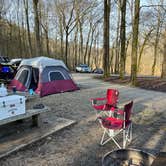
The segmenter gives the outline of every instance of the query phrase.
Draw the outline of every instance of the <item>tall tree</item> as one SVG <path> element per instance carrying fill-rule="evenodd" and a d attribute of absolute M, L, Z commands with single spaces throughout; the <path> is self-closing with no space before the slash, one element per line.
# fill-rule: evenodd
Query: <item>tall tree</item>
<path fill-rule="evenodd" d="M 163 51 L 163 56 L 162 69 L 161 78 L 166 78 L 166 28 L 165 26 L 164 38 Z"/>
<path fill-rule="evenodd" d="M 60 11 L 57 12 L 61 15 L 63 27 L 65 34 L 65 57 L 64 61 L 65 59 L 65 63 L 68 67 L 68 52 L 69 36 L 70 34 L 74 29 L 76 25 L 76 23 L 75 25 L 77 19 L 75 18 L 74 13 L 75 4 L 75 0 L 70 0 L 72 1 L 60 2 L 58 0 L 57 7 L 56 9 Z"/>
<path fill-rule="evenodd" d="M 34 21 L 35 25 L 34 29 L 36 40 L 36 56 L 41 56 L 42 54 L 41 44 L 40 37 L 40 26 L 39 17 L 38 10 L 39 0 L 33 0 L 33 4 L 34 16 Z"/>
<path fill-rule="evenodd" d="M 41 25 L 44 32 L 45 40 L 46 50 L 47 56 L 50 56 L 50 51 L 49 44 L 50 46 L 49 41 L 49 34 L 48 36 L 49 30 L 49 9 L 50 5 L 48 1 L 46 4 L 42 4 L 42 9 L 43 13 L 42 11 Z"/>
<path fill-rule="evenodd" d="M 81 61 L 81 57 L 83 57 L 83 41 L 84 43 L 83 36 L 83 18 L 80 18 L 78 24 L 79 24 L 79 28 L 80 40 L 80 45 L 79 43 L 80 47 L 80 49 L 79 47 L 80 51 L 78 60 L 79 64 Z"/>
<path fill-rule="evenodd" d="M 28 37 L 29 48 L 30 56 L 32 56 L 33 52 L 32 54 L 32 49 L 31 36 L 30 31 L 29 18 L 29 5 L 28 0 L 23 0 L 24 4 L 24 8 L 26 20 L 27 31 Z"/>
<path fill-rule="evenodd" d="M 110 25 L 109 27 L 110 21 L 110 0 L 104 0 L 104 29 L 103 29 L 104 31 L 103 36 L 104 34 L 103 38 L 104 42 L 103 40 L 103 64 L 104 74 L 104 78 L 106 78 L 110 76 L 110 72 L 109 57 L 109 33 L 110 27 L 109 29 Z"/>
<path fill-rule="evenodd" d="M 138 41 L 139 26 L 139 22 L 140 6 L 140 0 L 135 0 L 135 2 L 134 6 L 135 6 L 134 10 L 134 14 L 133 25 L 132 24 L 133 28 L 132 44 L 131 62 L 131 81 L 132 85 L 136 86 L 134 85 L 136 85 L 137 71 L 137 57 Z"/>
<path fill-rule="evenodd" d="M 155 69 L 157 61 L 158 48 L 160 36 L 160 33 L 161 27 L 163 23 L 164 18 L 162 18 L 162 11 L 160 10 L 162 10 L 160 6 L 158 6 L 157 13 L 157 19 L 156 32 L 155 36 L 154 49 L 154 58 L 152 68 L 152 75 L 156 74 L 155 73 Z M 163 4 L 163 0 L 161 0 L 161 7 Z"/>
<path fill-rule="evenodd" d="M 120 34 L 120 78 L 122 79 L 124 78 L 125 70 L 125 61 L 126 51 L 125 49 L 126 45 L 125 47 L 126 37 L 126 0 L 122 0 L 120 1 L 121 13 L 121 19 Z"/>
<path fill-rule="evenodd" d="M 63 15 L 61 13 L 61 9 L 60 11 L 59 5 L 57 1 L 55 1 L 55 12 L 57 16 L 57 18 L 58 22 L 57 20 L 58 24 L 58 33 L 60 37 L 60 53 L 61 59 L 65 60 L 63 59 L 65 59 L 64 56 L 64 36 L 63 21 Z M 56 23 L 56 28 L 57 26 L 57 25 Z"/>
<path fill-rule="evenodd" d="M 117 1 L 117 11 L 118 9 L 117 13 L 118 11 L 117 22 L 116 37 L 115 52 L 115 63 L 114 70 L 115 74 L 118 74 L 119 72 L 119 35 L 120 27 L 119 29 L 120 25 L 120 1 Z"/>
<path fill-rule="evenodd" d="M 84 63 L 86 63 L 87 56 L 89 44 L 90 36 L 92 29 L 92 22 L 90 20 L 89 25 L 89 29 L 86 43 L 85 48 L 84 59 Z"/>
<path fill-rule="evenodd" d="M 140 69 L 142 56 L 143 54 L 144 49 L 150 37 L 152 32 L 153 32 L 154 29 L 152 28 L 147 32 L 145 33 L 143 39 L 144 37 L 143 42 L 141 45 L 140 52 L 139 50 L 138 64 L 137 66 L 138 72 L 141 71 Z"/>

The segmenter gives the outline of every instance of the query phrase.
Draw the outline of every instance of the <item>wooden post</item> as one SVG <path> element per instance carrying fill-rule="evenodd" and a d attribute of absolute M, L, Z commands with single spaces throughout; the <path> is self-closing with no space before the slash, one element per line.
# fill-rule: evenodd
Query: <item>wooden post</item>
<path fill-rule="evenodd" d="M 32 126 L 34 127 L 38 127 L 38 118 L 39 114 L 35 115 L 33 115 L 32 118 Z"/>

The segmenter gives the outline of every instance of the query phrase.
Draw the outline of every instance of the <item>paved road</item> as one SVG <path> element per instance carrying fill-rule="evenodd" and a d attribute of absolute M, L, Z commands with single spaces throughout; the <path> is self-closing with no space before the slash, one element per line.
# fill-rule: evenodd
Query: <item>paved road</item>
<path fill-rule="evenodd" d="M 130 100 L 134 100 L 134 107 L 132 116 L 133 126 L 133 140 L 129 147 L 132 148 L 142 149 L 155 154 L 161 151 L 166 151 L 166 93 L 151 91 L 113 84 L 110 82 L 104 82 L 101 80 L 93 79 L 94 74 L 81 74 L 77 73 L 72 75 L 74 79 L 80 87 L 80 91 L 52 95 L 41 99 L 38 101 L 50 106 L 52 110 L 51 114 L 46 115 L 49 116 L 59 116 L 77 121 L 77 124 L 69 128 L 54 134 L 47 138 L 12 155 L 0 161 L 0 165 L 5 166 L 13 165 L 43 166 L 101 166 L 101 159 L 106 152 L 116 149 L 116 146 L 111 142 L 102 147 L 98 145 L 103 131 L 97 121 L 95 121 L 95 114 L 89 101 L 90 97 L 100 97 L 104 96 L 108 88 L 115 88 L 119 90 L 120 94 L 119 104 L 122 105 Z"/>

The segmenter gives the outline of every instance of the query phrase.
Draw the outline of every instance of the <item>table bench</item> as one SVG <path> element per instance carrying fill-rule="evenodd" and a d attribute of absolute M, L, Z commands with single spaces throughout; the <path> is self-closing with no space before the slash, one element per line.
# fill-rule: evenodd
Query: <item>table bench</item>
<path fill-rule="evenodd" d="M 32 117 L 32 124 L 33 126 L 37 126 L 39 125 L 38 120 L 39 122 L 39 115 L 42 113 L 46 112 L 50 110 L 50 108 L 46 106 L 43 107 L 45 108 L 39 109 L 34 109 L 26 110 L 26 113 L 24 114 L 14 116 L 6 119 L 0 120 L 0 125 L 2 125 L 12 122 L 22 120 L 27 118 Z"/>

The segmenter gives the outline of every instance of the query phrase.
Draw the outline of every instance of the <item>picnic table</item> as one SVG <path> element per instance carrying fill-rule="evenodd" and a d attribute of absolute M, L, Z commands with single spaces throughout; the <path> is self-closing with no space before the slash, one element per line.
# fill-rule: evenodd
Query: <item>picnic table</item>
<path fill-rule="evenodd" d="M 49 107 L 45 106 L 43 107 L 45 108 L 38 109 L 34 109 L 26 110 L 26 113 L 24 114 L 13 116 L 9 118 L 1 120 L 0 121 L 0 125 L 2 125 L 12 122 L 21 120 L 32 117 L 32 125 L 34 126 L 38 126 L 39 124 L 39 115 L 42 113 L 46 112 L 50 110 Z"/>
<path fill-rule="evenodd" d="M 39 115 L 42 113 L 49 111 L 50 109 L 49 107 L 42 105 L 45 107 L 41 108 L 31 109 L 26 110 L 25 114 L 15 115 L 17 116 L 12 116 L 12 117 L 1 120 L 0 121 L 0 125 L 3 125 L 11 122 L 18 121 L 22 121 L 24 119 L 32 117 L 32 126 L 38 126 L 39 124 Z M 16 94 L 15 95 L 25 96 L 26 100 L 26 102 L 28 102 L 32 99 L 34 99 L 40 96 L 37 94 L 30 95 L 28 92 L 17 92 L 13 94 Z M 8 91 L 8 95 L 10 96 L 11 95 L 14 93 L 10 91 Z"/>

